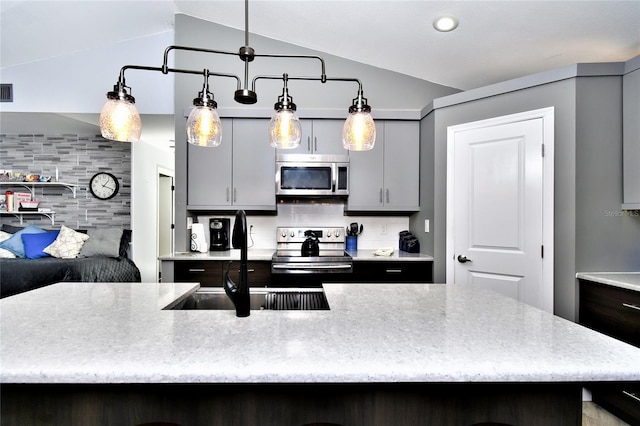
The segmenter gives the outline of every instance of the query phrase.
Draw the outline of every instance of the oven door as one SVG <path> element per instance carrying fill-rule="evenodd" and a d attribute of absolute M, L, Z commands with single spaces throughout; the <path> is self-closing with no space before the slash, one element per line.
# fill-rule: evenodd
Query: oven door
<path fill-rule="evenodd" d="M 335 282 L 348 281 L 346 278 L 353 272 L 352 259 L 348 256 L 325 257 L 275 256 L 272 258 L 271 277 L 271 285 L 287 287 L 289 286 L 306 287 L 321 287 L 323 282 Z"/>
<path fill-rule="evenodd" d="M 284 262 L 272 263 L 272 274 L 330 274 L 351 273 L 353 270 L 351 263 L 337 262 Z"/>

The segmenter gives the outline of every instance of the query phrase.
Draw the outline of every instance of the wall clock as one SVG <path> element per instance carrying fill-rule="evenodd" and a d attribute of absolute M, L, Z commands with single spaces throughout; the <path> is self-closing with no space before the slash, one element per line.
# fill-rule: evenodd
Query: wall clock
<path fill-rule="evenodd" d="M 107 200 L 112 198 L 119 192 L 119 183 L 117 178 L 113 174 L 105 172 L 98 172 L 90 180 L 89 188 L 92 195 L 97 198 L 103 200 Z"/>

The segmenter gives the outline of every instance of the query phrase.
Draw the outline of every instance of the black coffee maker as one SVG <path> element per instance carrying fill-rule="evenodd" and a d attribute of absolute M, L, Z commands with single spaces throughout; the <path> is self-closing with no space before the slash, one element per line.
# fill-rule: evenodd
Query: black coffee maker
<path fill-rule="evenodd" d="M 230 219 L 226 218 L 213 218 L 209 220 L 210 236 L 210 251 L 221 251 L 228 250 L 229 248 Z"/>

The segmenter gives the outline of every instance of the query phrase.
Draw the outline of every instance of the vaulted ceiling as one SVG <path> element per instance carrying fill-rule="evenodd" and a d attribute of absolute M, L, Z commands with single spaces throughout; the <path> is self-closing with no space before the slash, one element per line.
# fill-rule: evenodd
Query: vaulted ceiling
<path fill-rule="evenodd" d="M 488 1 L 395 1 L 343 0 L 339 1 L 277 0 L 252 0 L 249 4 L 249 32 L 452 87 L 465 90 L 576 63 L 625 61 L 640 54 L 640 0 L 570 1 L 537 0 L 533 1 L 502 0 Z M 1 0 L 0 4 L 1 32 L 0 67 L 9 67 L 173 30 L 174 13 L 183 13 L 238 29 L 245 29 L 245 0 L 217 1 L 122 1 L 19 1 Z M 457 30 L 447 33 L 435 32 L 432 23 L 440 15 L 450 15 L 459 19 Z M 239 47 L 245 40 L 238 40 Z"/>

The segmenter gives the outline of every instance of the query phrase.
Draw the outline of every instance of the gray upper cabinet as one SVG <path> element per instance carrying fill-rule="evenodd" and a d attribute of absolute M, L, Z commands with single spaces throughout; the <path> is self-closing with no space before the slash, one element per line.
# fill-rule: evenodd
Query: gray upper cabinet
<path fill-rule="evenodd" d="M 214 148 L 206 148 L 188 145 L 188 190 L 187 209 L 192 210 L 225 210 L 229 208 L 251 210 L 275 210 L 275 150 L 269 145 L 268 136 L 269 119 L 223 119 L 223 140 L 221 146 Z"/>
<path fill-rule="evenodd" d="M 250 210 L 275 210 L 276 206 L 275 191 L 275 149 L 270 146 L 268 134 L 269 119 L 233 119 L 233 193 L 232 201 L 234 206 Z"/>
<path fill-rule="evenodd" d="M 232 149 L 233 143 L 232 119 L 222 119 L 222 141 L 219 147 L 203 147 L 187 144 L 188 153 L 187 168 L 188 181 L 187 198 L 188 209 L 205 209 L 214 206 L 229 206 L 232 186 Z"/>
<path fill-rule="evenodd" d="M 623 76 L 623 179 L 624 186 L 623 205 L 623 209 L 640 209 L 640 69 L 635 70 Z"/>
<path fill-rule="evenodd" d="M 300 146 L 294 149 L 280 150 L 276 150 L 280 154 L 333 154 L 348 155 L 348 151 L 343 148 L 342 141 L 342 133 L 344 120 L 330 119 L 316 119 L 312 120 L 306 119 L 301 120 L 302 133 Z"/>
<path fill-rule="evenodd" d="M 376 143 L 373 150 L 361 152 L 354 152 L 350 154 L 350 189 L 347 206 L 350 211 L 419 211 L 419 121 L 376 121 Z"/>

